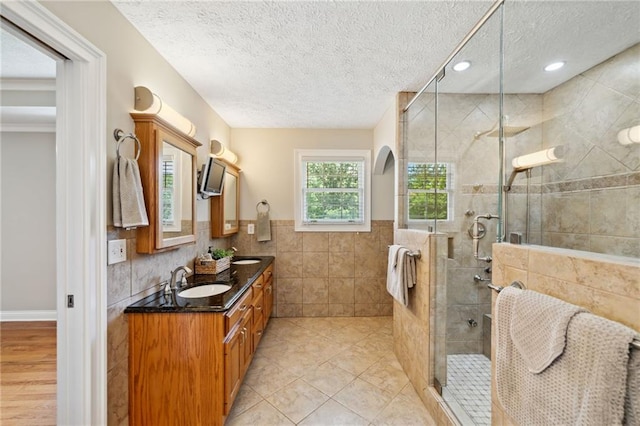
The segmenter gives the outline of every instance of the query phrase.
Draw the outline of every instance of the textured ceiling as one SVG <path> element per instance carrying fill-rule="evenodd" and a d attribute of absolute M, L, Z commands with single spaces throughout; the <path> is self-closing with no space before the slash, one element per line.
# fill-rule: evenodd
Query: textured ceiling
<path fill-rule="evenodd" d="M 365 1 L 351 2 L 333 1 L 253 2 L 174 1 L 115 1 L 116 7 L 232 127 L 373 128 L 398 91 L 418 91 L 493 2 L 481 1 Z M 640 2 L 578 1 L 508 1 L 505 8 L 505 89 L 510 92 L 543 92 L 628 47 L 640 40 Z M 495 15 L 459 56 L 472 60 L 473 66 L 465 73 L 448 73 L 441 89 L 450 92 L 496 92 L 499 44 L 497 34 L 499 16 Z M 543 66 L 556 59 L 567 60 L 567 67 L 553 76 L 540 72 Z"/>

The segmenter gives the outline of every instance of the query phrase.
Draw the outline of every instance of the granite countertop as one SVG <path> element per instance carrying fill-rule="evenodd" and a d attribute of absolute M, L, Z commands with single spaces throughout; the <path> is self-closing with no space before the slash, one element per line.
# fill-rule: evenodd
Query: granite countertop
<path fill-rule="evenodd" d="M 274 260 L 274 256 L 237 256 L 232 260 L 253 259 L 260 259 L 259 263 L 244 265 L 236 265 L 232 264 L 230 268 L 217 274 L 195 274 L 187 278 L 188 285 L 168 294 L 161 290 L 130 305 L 123 311 L 127 313 L 148 313 L 223 312 L 227 310 L 235 303 Z M 182 290 L 200 285 L 219 283 L 231 285 L 231 289 L 221 294 L 209 297 L 197 298 L 183 298 L 177 295 Z"/>

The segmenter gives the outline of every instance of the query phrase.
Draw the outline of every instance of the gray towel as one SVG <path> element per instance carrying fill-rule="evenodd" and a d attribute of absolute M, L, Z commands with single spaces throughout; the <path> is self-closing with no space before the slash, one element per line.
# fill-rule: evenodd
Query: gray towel
<path fill-rule="evenodd" d="M 114 226 L 127 228 L 141 226 L 148 226 L 149 222 L 146 209 L 144 202 L 143 192 L 138 165 L 136 160 L 120 157 L 115 160 L 112 184 L 113 206 L 113 218 Z"/>
<path fill-rule="evenodd" d="M 586 310 L 580 307 L 550 296 L 530 290 L 523 290 L 516 299 L 510 329 L 511 336 L 514 345 L 518 350 L 529 371 L 533 373 L 539 373 L 543 371 L 559 356 L 564 352 L 567 328 L 574 315 Z"/>
<path fill-rule="evenodd" d="M 257 216 L 256 227 L 257 241 L 259 242 L 270 241 L 271 239 L 270 223 L 269 216 L 269 211 L 263 212 L 258 212 Z"/>
<path fill-rule="evenodd" d="M 640 425 L 640 350 L 636 349 L 632 349 L 630 353 L 628 369 L 627 388 L 625 398 L 625 415 L 623 423 L 625 425 Z"/>
<path fill-rule="evenodd" d="M 591 425 L 596 426 L 621 424 L 623 421 L 629 371 L 629 345 L 636 334 L 634 330 L 615 322 L 584 312 L 576 313 L 567 326 L 565 350 L 540 374 L 532 374 L 527 368 L 525 362 L 511 339 L 510 327 L 517 300 L 522 291 L 508 286 L 500 292 L 496 302 L 496 381 L 498 398 L 505 411 L 518 425 Z"/>

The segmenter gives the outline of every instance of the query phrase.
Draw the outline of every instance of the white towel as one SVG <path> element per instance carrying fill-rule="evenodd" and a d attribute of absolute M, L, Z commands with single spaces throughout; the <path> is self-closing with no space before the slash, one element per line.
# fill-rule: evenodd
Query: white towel
<path fill-rule="evenodd" d="M 266 241 L 270 241 L 271 239 L 270 225 L 269 214 L 268 210 L 266 211 L 257 213 L 256 229 L 257 241 L 261 242 Z"/>
<path fill-rule="evenodd" d="M 146 209 L 144 202 L 143 192 L 138 165 L 136 160 L 120 157 L 115 160 L 112 183 L 113 201 L 113 218 L 114 226 L 127 228 L 141 226 L 148 226 L 149 222 Z"/>
<path fill-rule="evenodd" d="M 386 287 L 388 292 L 399 302 L 406 306 L 408 305 L 408 289 L 414 286 L 416 282 L 415 262 L 412 256 L 408 256 L 409 250 L 399 245 L 391 245 L 389 248 L 388 259 L 387 280 Z"/>
<path fill-rule="evenodd" d="M 637 332 L 618 323 L 584 312 L 576 313 L 569 322 L 566 332 L 566 345 L 562 354 L 540 373 L 534 374 L 529 371 L 523 358 L 511 339 L 510 324 L 515 313 L 516 301 L 522 291 L 508 286 L 500 292 L 496 302 L 496 382 L 498 399 L 508 415 L 519 425 L 591 425 L 595 426 L 621 424 L 623 420 L 629 361 L 629 345 Z"/>

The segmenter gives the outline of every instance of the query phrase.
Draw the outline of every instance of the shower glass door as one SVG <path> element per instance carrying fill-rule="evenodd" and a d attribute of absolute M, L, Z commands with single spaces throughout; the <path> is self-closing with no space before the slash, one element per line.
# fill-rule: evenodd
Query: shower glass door
<path fill-rule="evenodd" d="M 443 397 L 462 424 L 491 424 L 491 390 L 490 335 L 490 331 L 491 291 L 485 286 L 491 280 L 491 245 L 497 240 L 501 198 L 499 177 L 502 173 L 500 128 L 502 115 L 501 76 L 501 51 L 502 9 L 498 10 L 446 66 L 443 72 L 411 106 L 404 115 L 405 177 L 406 190 L 405 219 L 407 228 L 431 230 L 447 237 L 432 239 L 443 244 L 448 238 L 446 268 L 436 273 L 447 276 L 436 285 L 431 330 L 435 347 L 434 379 L 436 388 L 441 388 Z M 479 215 L 479 228 L 478 251 L 474 254 L 473 223 Z M 458 71 L 461 62 L 469 62 L 468 68 Z"/>

